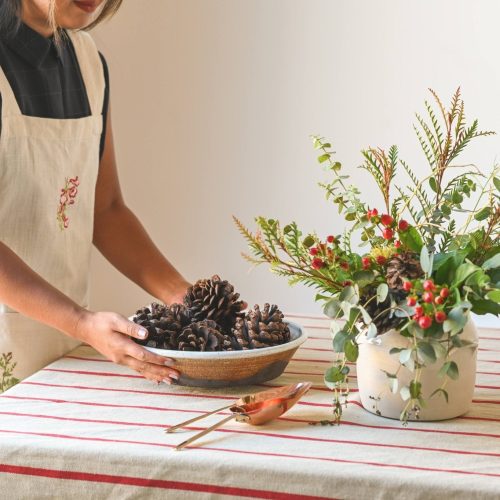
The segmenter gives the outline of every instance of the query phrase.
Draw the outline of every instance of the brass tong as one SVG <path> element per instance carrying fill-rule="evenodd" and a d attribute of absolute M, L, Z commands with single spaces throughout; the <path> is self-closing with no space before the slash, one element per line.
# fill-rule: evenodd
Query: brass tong
<path fill-rule="evenodd" d="M 224 410 L 228 409 L 233 413 L 220 421 L 179 444 L 174 450 L 179 450 L 223 425 L 233 419 L 239 422 L 243 422 L 252 425 L 261 425 L 277 418 L 290 409 L 310 388 L 312 384 L 309 382 L 301 382 L 295 384 L 271 389 L 244 396 L 231 404 L 206 413 L 175 425 L 165 429 L 165 433 L 171 433 L 176 430 L 214 414 Z"/>

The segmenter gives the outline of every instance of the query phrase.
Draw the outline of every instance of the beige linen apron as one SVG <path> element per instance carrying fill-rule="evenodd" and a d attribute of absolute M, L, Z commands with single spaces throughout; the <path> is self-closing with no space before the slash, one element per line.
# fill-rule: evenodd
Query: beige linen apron
<path fill-rule="evenodd" d="M 83 32 L 69 33 L 74 46 L 91 108 L 91 116 L 75 119 L 56 119 L 22 116 L 13 92 L 4 74 L 0 68 L 0 92 L 2 96 L 2 129 L 0 135 L 0 240 L 20 257 L 35 271 L 51 284 L 85 308 L 88 304 L 88 280 L 93 231 L 94 199 L 99 162 L 99 146 L 102 129 L 102 108 L 105 86 L 102 64 L 97 50 L 90 36 Z M 17 366 L 14 374 L 19 378 L 25 378 L 80 344 L 76 340 L 16 312 L 0 303 L 0 353 L 12 352 Z"/>

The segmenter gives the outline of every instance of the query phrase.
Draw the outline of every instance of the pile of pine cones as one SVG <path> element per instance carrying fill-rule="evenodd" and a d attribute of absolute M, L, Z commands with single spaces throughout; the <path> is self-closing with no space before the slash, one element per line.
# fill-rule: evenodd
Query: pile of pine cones
<path fill-rule="evenodd" d="M 201 279 L 189 288 L 184 298 L 184 304 L 175 304 L 167 305 L 155 303 L 136 312 L 133 321 L 147 329 L 150 335 L 144 340 L 134 339 L 138 344 L 164 349 L 187 351 L 224 351 L 243 350 L 268 347 L 285 343 L 290 341 L 290 331 L 283 319 L 283 315 L 276 305 L 265 304 L 263 310 L 257 305 L 246 314 L 241 311 L 243 303 L 229 282 L 215 275 L 210 279 Z"/>

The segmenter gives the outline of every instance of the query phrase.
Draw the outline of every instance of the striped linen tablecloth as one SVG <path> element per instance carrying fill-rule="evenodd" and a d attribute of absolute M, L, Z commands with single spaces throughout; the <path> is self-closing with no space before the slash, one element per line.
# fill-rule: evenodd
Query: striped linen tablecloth
<path fill-rule="evenodd" d="M 219 390 L 208 390 L 152 384 L 127 369 L 108 362 L 90 347 L 82 346 L 0 396 L 0 482 L 2 493 L 10 498 L 153 498 L 168 495 L 172 498 L 261 498 L 444 499 L 500 498 L 500 330 L 481 330 L 477 384 L 472 410 L 465 416 L 451 421 L 411 423 L 405 428 L 399 422 L 375 416 L 361 408 L 355 386 L 341 426 L 312 426 L 307 423 L 331 417 L 331 393 L 323 385 L 323 372 L 333 358 L 328 319 L 288 315 L 306 327 L 310 338 L 298 351 L 280 378 L 262 386 Z M 206 436 L 190 448 L 177 452 L 171 449 L 195 431 L 206 428 L 229 413 L 223 412 L 196 423 L 187 430 L 164 435 L 163 428 L 227 404 L 241 395 L 275 385 L 311 380 L 315 385 L 294 408 L 280 419 L 260 427 L 234 422 Z"/>

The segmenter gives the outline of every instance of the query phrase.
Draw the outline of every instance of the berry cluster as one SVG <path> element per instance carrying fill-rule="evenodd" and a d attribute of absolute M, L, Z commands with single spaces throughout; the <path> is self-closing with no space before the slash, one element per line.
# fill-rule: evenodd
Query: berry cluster
<path fill-rule="evenodd" d="M 407 231 L 411 225 L 406 220 L 402 219 L 397 222 L 390 214 L 383 214 L 379 216 L 379 211 L 375 208 L 367 210 L 366 219 L 375 225 L 380 228 L 382 239 L 393 242 L 395 247 L 397 248 L 401 247 L 401 241 L 396 239 L 395 238 L 395 234 Z"/>
<path fill-rule="evenodd" d="M 414 308 L 415 313 L 413 318 L 423 330 L 431 327 L 434 321 L 437 323 L 442 323 L 448 318 L 444 310 L 443 310 L 450 293 L 449 288 L 445 286 L 440 287 L 434 283 L 432 279 L 427 279 L 422 282 L 418 280 L 414 282 L 409 281 L 405 281 L 403 285 L 404 290 L 409 293 L 407 300 L 407 305 Z"/>

